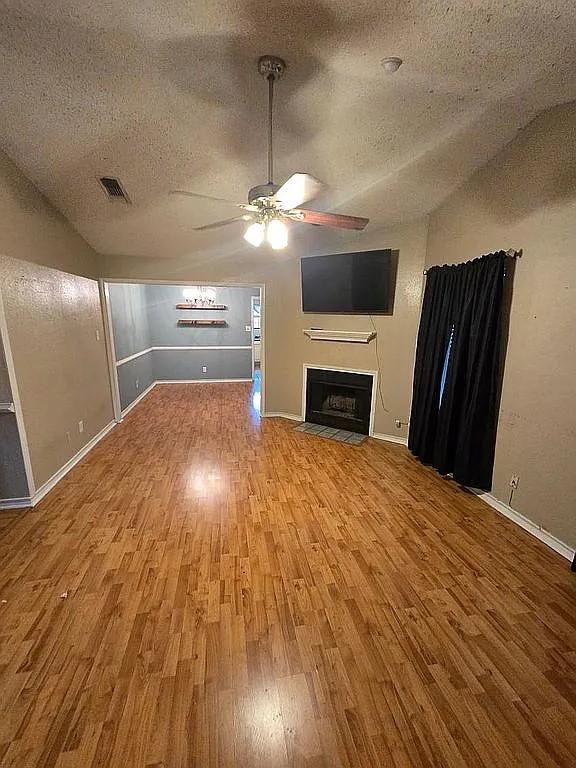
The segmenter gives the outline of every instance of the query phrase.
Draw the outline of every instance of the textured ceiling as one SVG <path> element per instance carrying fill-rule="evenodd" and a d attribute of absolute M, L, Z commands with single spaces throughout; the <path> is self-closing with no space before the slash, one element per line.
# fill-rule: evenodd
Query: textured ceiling
<path fill-rule="evenodd" d="M 576 98 L 576 5 L 573 0 L 469 0 L 463 1 L 301 0 L 83 0 L 0 0 L 0 139 L 5 150 L 99 252 L 148 256 L 178 256 L 237 245 L 241 227 L 196 234 L 191 228 L 231 214 L 224 205 L 171 198 L 166 193 L 175 187 L 244 201 L 248 187 L 266 180 L 265 87 L 254 66 L 261 53 L 276 53 L 287 59 L 289 70 L 278 88 L 276 181 L 298 170 L 311 172 L 329 185 L 321 206 L 372 217 L 371 227 L 407 220 L 428 212 L 542 109 Z M 107 201 L 96 180 L 101 175 L 118 175 L 134 203 L 129 207 Z M 385 74 L 379 61 L 390 54 L 403 57 L 405 64 L 394 77 Z"/>

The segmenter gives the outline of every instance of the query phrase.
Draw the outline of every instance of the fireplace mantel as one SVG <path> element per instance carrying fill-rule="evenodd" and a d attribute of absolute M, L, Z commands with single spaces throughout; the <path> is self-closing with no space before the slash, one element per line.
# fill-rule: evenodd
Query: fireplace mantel
<path fill-rule="evenodd" d="M 345 342 L 362 343 L 368 343 L 377 336 L 375 331 L 357 331 L 337 330 L 315 329 L 304 329 L 302 332 L 312 340 Z"/>

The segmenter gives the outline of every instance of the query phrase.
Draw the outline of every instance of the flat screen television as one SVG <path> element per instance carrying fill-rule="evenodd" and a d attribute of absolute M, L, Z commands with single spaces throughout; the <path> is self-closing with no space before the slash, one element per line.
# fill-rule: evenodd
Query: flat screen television
<path fill-rule="evenodd" d="M 314 313 L 348 314 L 391 314 L 393 304 L 394 274 L 391 249 L 306 257 L 301 259 L 302 293 L 302 304 L 303 312 Z"/>

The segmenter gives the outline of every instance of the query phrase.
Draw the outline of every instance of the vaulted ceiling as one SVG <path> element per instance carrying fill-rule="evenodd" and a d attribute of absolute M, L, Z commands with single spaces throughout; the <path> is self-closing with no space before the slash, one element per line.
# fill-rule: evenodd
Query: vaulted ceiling
<path fill-rule="evenodd" d="M 99 252 L 148 256 L 178 256 L 238 240 L 241 227 L 198 234 L 191 228 L 231 214 L 225 205 L 172 198 L 167 192 L 176 187 L 242 201 L 250 186 L 266 181 L 265 86 L 256 71 L 256 59 L 265 52 L 285 57 L 289 70 L 278 88 L 276 119 L 277 182 L 302 169 L 326 181 L 329 190 L 320 205 L 371 217 L 373 227 L 425 215 L 544 108 L 576 98 L 576 6 L 572 0 L 404 0 L 269 0 L 83 0 L 50 0 L 1 0 L 0 49 L 0 140 L 5 150 Z M 119 176 L 133 205 L 109 203 L 96 180 L 103 175 Z M 380 60 L 394 54 L 405 62 L 393 77 L 384 72 Z"/>

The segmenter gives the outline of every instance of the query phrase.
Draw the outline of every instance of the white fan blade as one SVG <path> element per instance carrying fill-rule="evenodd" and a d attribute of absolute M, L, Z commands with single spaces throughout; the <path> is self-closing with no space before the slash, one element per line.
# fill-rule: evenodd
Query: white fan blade
<path fill-rule="evenodd" d="M 310 200 L 317 196 L 324 185 L 317 178 L 305 173 L 295 173 L 282 185 L 275 195 L 275 199 L 282 208 L 286 210 L 299 207 L 301 204 Z"/>

